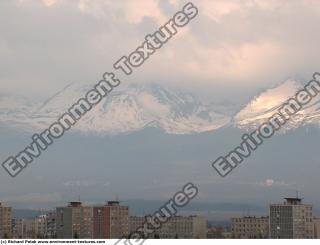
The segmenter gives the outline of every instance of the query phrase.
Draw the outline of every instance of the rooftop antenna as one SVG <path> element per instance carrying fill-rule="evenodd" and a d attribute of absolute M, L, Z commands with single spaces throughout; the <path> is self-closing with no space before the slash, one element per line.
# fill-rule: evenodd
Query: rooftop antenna
<path fill-rule="evenodd" d="M 296 192 L 296 198 L 299 198 L 299 193 L 297 189 Z"/>
<path fill-rule="evenodd" d="M 79 194 L 78 197 L 78 201 L 81 202 L 81 199 Z"/>
<path fill-rule="evenodd" d="M 116 201 L 119 202 L 119 196 L 120 195 L 116 194 Z"/>

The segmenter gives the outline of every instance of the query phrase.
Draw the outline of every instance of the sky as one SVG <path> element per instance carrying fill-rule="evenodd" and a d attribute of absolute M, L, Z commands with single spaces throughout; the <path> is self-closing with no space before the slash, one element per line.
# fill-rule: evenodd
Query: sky
<path fill-rule="evenodd" d="M 277 200 L 289 189 L 293 192 L 301 187 L 311 199 L 317 201 L 318 171 L 318 150 L 310 142 L 310 165 L 305 169 L 300 163 L 309 157 L 302 153 L 296 143 L 302 137 L 299 131 L 282 141 L 292 143 L 295 150 L 292 156 L 289 148 L 273 157 L 274 151 L 285 144 L 281 141 L 273 146 L 269 145 L 266 152 L 261 151 L 262 158 L 254 157 L 248 164 L 258 163 L 250 173 L 243 165 L 239 176 L 233 175 L 226 181 L 213 177 L 208 164 L 216 154 L 221 154 L 241 139 L 237 134 L 218 134 L 218 140 L 202 135 L 186 142 L 182 139 L 176 140 L 175 148 L 171 149 L 171 138 L 152 144 L 139 138 L 137 146 L 132 138 L 125 142 L 128 158 L 115 150 L 111 154 L 120 158 L 110 163 L 116 173 L 105 171 L 104 148 L 96 150 L 94 146 L 100 139 L 67 138 L 39 162 L 39 167 L 33 168 L 18 180 L 0 179 L 1 186 L 9 186 L 0 190 L 0 195 L 9 201 L 48 205 L 54 202 L 64 203 L 70 196 L 79 194 L 75 189 L 87 190 L 87 200 L 96 200 L 93 192 L 98 188 L 113 197 L 118 193 L 126 198 L 167 198 L 176 189 L 183 185 L 186 177 L 196 176 L 195 180 L 204 185 L 205 191 L 201 194 L 202 200 L 210 202 L 223 201 L 233 201 L 266 203 L 267 198 Z M 121 77 L 123 87 L 133 83 L 158 83 L 162 85 L 190 91 L 204 99 L 213 102 L 230 101 L 234 104 L 245 104 L 261 91 L 271 88 L 291 78 L 306 82 L 319 67 L 320 57 L 318 25 L 320 21 L 320 0 L 193 0 L 200 13 L 172 39 L 129 77 Z M 134 50 L 142 43 L 146 35 L 154 32 L 171 18 L 188 1 L 170 0 L 0 0 L 0 94 L 21 95 L 26 97 L 47 99 L 70 83 L 97 83 L 104 72 L 113 70 L 113 63 Z M 29 135 L 9 132 L 0 127 L 1 159 L 17 152 L 29 142 Z M 118 175 L 132 158 L 137 166 L 131 166 L 130 171 L 137 172 L 141 178 L 123 181 Z M 86 165 L 93 153 L 99 154 L 96 169 L 91 169 Z M 144 167 L 148 172 L 159 171 L 157 176 L 145 176 L 139 167 Z M 292 164 L 291 174 L 283 167 L 273 171 L 280 164 Z M 75 147 L 66 151 L 64 147 L 70 147 L 70 141 L 82 149 L 80 156 L 76 155 L 79 149 Z M 173 159 L 184 151 L 190 154 L 181 159 Z M 311 177 L 302 180 L 298 178 L 300 172 Z M 111 147 L 114 142 L 108 138 L 105 144 Z M 133 188 L 131 196 L 125 184 Z M 163 160 L 166 168 L 158 167 Z M 191 158 L 197 154 L 202 157 L 198 159 Z M 136 158 L 136 153 L 147 154 Z M 68 156 L 70 150 L 75 156 Z M 147 187 L 143 181 L 150 181 Z M 173 171 L 166 175 L 167 169 Z M 121 145 L 119 139 L 115 145 Z M 59 171 L 66 164 L 66 169 Z M 161 149 L 158 153 L 151 151 Z M 179 172 L 183 163 L 183 171 Z M 318 137 L 311 142 L 317 142 Z M 157 161 L 152 158 L 158 156 Z"/>
<path fill-rule="evenodd" d="M 260 90 L 282 82 L 289 78 L 308 79 L 317 68 L 320 52 L 318 46 L 320 37 L 317 28 L 320 18 L 320 2 L 316 0 L 235 0 L 231 1 L 217 0 L 195 0 L 193 3 L 199 8 L 199 15 L 163 48 L 140 68 L 129 78 L 125 77 L 125 84 L 136 83 L 159 83 L 192 91 L 200 94 L 213 101 L 220 101 L 228 97 L 232 102 L 246 101 L 248 97 Z M 119 1 L 105 0 L 93 1 L 83 0 L 5 0 L 0 2 L 0 54 L 0 88 L 3 93 L 16 93 L 31 97 L 41 95 L 46 98 L 70 83 L 93 83 L 98 81 L 104 72 L 112 70 L 112 64 L 122 56 L 128 54 L 141 44 L 146 34 L 152 33 L 174 15 L 187 2 L 178 0 L 123 0 Z"/>

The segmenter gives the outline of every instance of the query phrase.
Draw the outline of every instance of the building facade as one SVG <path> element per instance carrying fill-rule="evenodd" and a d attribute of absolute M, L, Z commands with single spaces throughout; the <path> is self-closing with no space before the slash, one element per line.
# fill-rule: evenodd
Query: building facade
<path fill-rule="evenodd" d="M 47 228 L 46 234 L 46 238 L 50 239 L 58 237 L 56 235 L 56 212 L 50 212 L 46 214 L 46 223 L 47 221 L 46 230 Z"/>
<path fill-rule="evenodd" d="M 1 202 L 0 205 L 0 238 L 11 238 L 12 236 L 12 208 L 3 206 Z"/>
<path fill-rule="evenodd" d="M 31 239 L 35 239 L 48 238 L 48 225 L 47 227 L 48 216 L 46 215 L 41 215 L 39 216 L 34 218 L 26 219 L 14 219 L 13 222 L 13 237 L 19 239 L 27 238 Z"/>
<path fill-rule="evenodd" d="M 12 222 L 12 228 L 13 234 L 13 238 L 21 239 L 22 238 L 27 238 L 23 235 L 25 234 L 24 223 L 24 219 L 13 219 Z"/>
<path fill-rule="evenodd" d="M 50 238 L 56 238 L 55 212 L 50 212 L 48 213 L 34 218 L 26 219 L 14 219 L 12 220 L 12 224 L 13 238 L 21 239 L 26 238 Z"/>
<path fill-rule="evenodd" d="M 35 238 L 46 238 L 47 232 L 47 215 L 43 215 L 36 217 L 34 220 Z"/>
<path fill-rule="evenodd" d="M 179 238 L 186 239 L 206 238 L 207 232 L 207 221 L 204 217 L 200 216 L 175 216 L 170 219 L 166 222 L 162 224 L 161 228 L 155 230 L 155 232 L 148 237 L 151 238 L 157 238 L 170 239 Z M 130 233 L 136 232 L 138 228 L 143 227 L 146 219 L 145 217 L 136 216 L 132 216 L 130 219 Z"/>
<path fill-rule="evenodd" d="M 262 217 L 248 216 L 244 216 L 246 217 L 236 218 L 232 218 L 231 221 L 231 225 L 232 237 L 235 238 L 241 238 L 245 239 L 256 238 L 261 238 L 261 239 L 270 237 L 269 236 L 269 217 Z"/>
<path fill-rule="evenodd" d="M 314 230 L 314 238 L 316 239 L 320 239 L 320 218 L 313 217 L 315 218 L 313 218 Z"/>
<path fill-rule="evenodd" d="M 33 239 L 37 238 L 37 234 L 36 227 L 35 219 L 15 219 L 13 223 L 14 223 L 13 228 L 13 237 L 18 239 L 31 238 L 29 239 L 33 238 Z"/>
<path fill-rule="evenodd" d="M 129 236 L 129 207 L 121 205 L 118 201 L 109 201 L 106 205 L 102 206 L 98 206 L 93 208 L 93 238 L 100 239 L 98 238 L 105 239 L 118 239 Z"/>
<path fill-rule="evenodd" d="M 82 202 L 70 202 L 68 206 L 64 207 L 56 207 L 56 232 L 57 238 L 63 238 L 67 239 L 78 238 L 92 238 L 93 233 L 92 230 L 92 207 L 82 206 Z"/>
<path fill-rule="evenodd" d="M 309 238 L 314 238 L 314 229 L 312 209 L 312 205 L 302 203 L 300 198 L 285 198 L 286 201 L 282 204 L 271 204 L 269 209 L 270 221 L 270 238 L 284 238 L 288 239 L 292 238 L 296 239 Z"/>

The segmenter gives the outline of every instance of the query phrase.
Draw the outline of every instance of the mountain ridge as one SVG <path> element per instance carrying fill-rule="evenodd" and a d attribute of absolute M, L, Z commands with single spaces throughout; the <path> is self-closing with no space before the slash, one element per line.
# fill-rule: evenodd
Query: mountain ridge
<path fill-rule="evenodd" d="M 157 84 L 145 85 L 138 85 L 134 84 L 114 91 L 106 97 L 79 121 L 75 127 L 75 131 L 83 133 L 91 133 L 101 135 L 110 135 L 127 134 L 150 127 L 158 128 L 169 134 L 194 134 L 217 130 L 222 127 L 233 125 L 235 127 L 248 130 L 256 127 L 271 116 L 286 100 L 294 95 L 296 91 L 302 87 L 301 83 L 293 79 L 289 79 L 273 88 L 267 89 L 256 96 L 246 105 L 239 110 L 234 106 L 217 105 L 204 103 L 191 94 L 180 91 L 169 90 Z M 47 128 L 52 123 L 76 101 L 92 88 L 88 85 L 69 84 L 45 101 L 29 102 L 25 99 L 2 95 L 0 99 L 0 123 L 7 124 L 27 131 Z M 312 103 L 296 114 L 285 126 L 285 130 L 293 129 L 302 125 L 313 124 L 319 125 L 320 119 L 320 96 L 317 96 Z"/>

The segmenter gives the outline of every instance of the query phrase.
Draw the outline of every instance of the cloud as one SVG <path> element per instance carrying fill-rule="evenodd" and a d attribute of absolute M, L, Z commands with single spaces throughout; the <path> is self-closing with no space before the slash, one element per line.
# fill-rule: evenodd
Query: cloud
<path fill-rule="evenodd" d="M 91 187 L 96 185 L 98 184 L 94 181 L 86 180 L 70 180 L 63 183 L 63 185 L 67 187 Z"/>
<path fill-rule="evenodd" d="M 40 3 L 47 7 L 50 7 L 56 4 L 57 3 L 59 2 L 57 1 L 64 1 L 62 0 L 41 0 L 37 2 Z M 33 0 L 19 0 L 17 1 L 20 6 L 22 5 L 22 6 L 26 4 L 31 4 L 35 1 Z"/>
<path fill-rule="evenodd" d="M 231 90 L 236 91 L 235 100 L 246 99 L 252 92 L 278 83 L 290 77 L 297 75 L 306 79 L 318 68 L 316 64 L 320 63 L 320 51 L 318 47 L 320 34 L 315 31 L 320 20 L 320 2 L 312 0 L 289 1 L 261 0 L 195 0 L 194 4 L 199 8 L 199 15 L 163 48 L 154 55 L 125 82 L 146 83 L 154 81 L 177 87 L 183 87 L 204 94 L 209 94 L 210 98 L 225 98 L 231 94 Z M 0 27 L 2 31 L 0 38 L 1 65 L 0 78 L 0 90 L 8 93 L 43 94 L 47 97 L 70 82 L 96 82 L 104 71 L 111 70 L 114 62 L 123 55 L 127 55 L 143 41 L 146 34 L 152 33 L 186 3 L 180 0 L 144 0 L 138 1 L 126 0 L 120 1 L 102 0 L 98 1 L 80 0 L 69 1 L 65 0 L 17 0 L 0 2 Z"/>
<path fill-rule="evenodd" d="M 45 5 L 49 7 L 57 3 L 57 0 L 42 0 L 42 1 Z"/>
<path fill-rule="evenodd" d="M 266 188 L 275 187 L 288 187 L 291 185 L 287 183 L 286 183 L 283 181 L 278 181 L 271 179 L 267 179 L 261 182 L 255 183 L 258 185 L 262 187 L 268 187 Z"/>
<path fill-rule="evenodd" d="M 81 11 L 83 13 L 91 15 L 96 18 L 110 18 L 110 14 L 123 14 L 125 18 L 129 23 L 138 24 L 143 21 L 144 18 L 148 17 L 154 19 L 158 24 L 162 24 L 166 21 L 166 17 L 159 7 L 157 0 L 142 0 L 136 1 L 128 0 L 116 1 L 108 0 L 102 1 L 80 0 L 78 2 L 78 7 Z"/>

